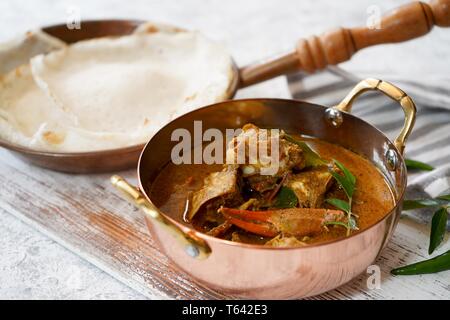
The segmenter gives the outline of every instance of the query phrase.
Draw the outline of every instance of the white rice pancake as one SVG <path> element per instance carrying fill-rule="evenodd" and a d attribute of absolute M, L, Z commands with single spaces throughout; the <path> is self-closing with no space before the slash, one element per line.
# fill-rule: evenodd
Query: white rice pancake
<path fill-rule="evenodd" d="M 0 87 L 0 138 L 35 149 L 66 152 L 93 151 L 124 147 L 146 142 L 157 130 L 175 117 L 198 107 L 225 99 L 233 74 L 231 58 L 222 47 L 209 41 L 196 32 L 151 32 L 113 38 L 104 38 L 82 41 L 44 55 L 39 55 L 31 59 L 30 66 L 23 66 L 4 77 Z"/>
<path fill-rule="evenodd" d="M 40 30 L 33 30 L 35 31 L 30 31 L 25 34 L 15 38 L 7 42 L 0 44 L 0 74 L 4 74 L 24 64 L 28 63 L 30 58 L 39 54 L 47 53 L 51 51 L 65 47 L 67 45 L 60 40 Z"/>

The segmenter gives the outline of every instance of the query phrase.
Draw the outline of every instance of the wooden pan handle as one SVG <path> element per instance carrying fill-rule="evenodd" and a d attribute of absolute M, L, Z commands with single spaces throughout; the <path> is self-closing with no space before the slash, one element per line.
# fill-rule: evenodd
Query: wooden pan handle
<path fill-rule="evenodd" d="M 334 65 L 349 60 L 354 53 L 361 49 L 374 45 L 407 41 L 427 34 L 434 25 L 445 27 L 450 26 L 450 0 L 433 0 L 428 4 L 421 2 L 414 2 L 400 7 L 386 14 L 381 20 L 379 28 L 358 27 L 354 28 L 339 28 L 325 33 L 319 36 L 313 36 L 299 41 L 294 51 L 280 57 L 261 63 L 242 68 L 240 72 L 241 88 L 246 86 L 269 79 L 276 76 L 299 70 L 303 70 L 310 73 L 323 69 L 329 65 Z"/>

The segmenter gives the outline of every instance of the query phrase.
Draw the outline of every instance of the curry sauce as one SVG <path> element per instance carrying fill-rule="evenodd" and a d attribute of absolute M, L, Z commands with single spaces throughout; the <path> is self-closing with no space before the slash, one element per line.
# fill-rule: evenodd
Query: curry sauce
<path fill-rule="evenodd" d="M 356 184 L 352 202 L 352 212 L 356 217 L 358 229 L 351 232 L 358 232 L 373 225 L 389 213 L 394 206 L 394 199 L 390 188 L 380 171 L 366 159 L 355 153 L 340 146 L 317 139 L 298 136 L 294 136 L 297 140 L 305 142 L 322 158 L 328 161 L 337 160 L 343 164 L 356 178 Z M 161 211 L 180 222 L 193 227 L 199 231 L 207 233 L 224 221 L 219 218 L 216 224 L 213 218 L 208 220 L 207 205 L 203 205 L 196 214 L 194 219 L 188 222 L 183 218 L 187 209 L 187 200 L 192 198 L 192 194 L 202 188 L 205 180 L 213 174 L 222 170 L 223 165 L 219 164 L 208 165 L 204 164 L 184 164 L 176 165 L 169 161 L 150 187 L 150 196 L 152 201 Z M 219 236 L 224 239 L 248 243 L 261 244 L 267 243 L 271 238 L 262 233 L 253 233 L 233 225 Z M 346 236 L 346 229 L 338 225 L 328 225 L 323 232 L 302 236 L 299 240 L 305 244 L 309 244 L 333 240 Z M 335 183 L 334 186 L 329 188 L 323 196 L 325 198 L 331 198 L 346 199 L 345 192 Z M 321 199 L 321 206 L 316 206 L 335 212 L 336 208 Z M 310 214 L 316 214 L 313 209 Z"/>

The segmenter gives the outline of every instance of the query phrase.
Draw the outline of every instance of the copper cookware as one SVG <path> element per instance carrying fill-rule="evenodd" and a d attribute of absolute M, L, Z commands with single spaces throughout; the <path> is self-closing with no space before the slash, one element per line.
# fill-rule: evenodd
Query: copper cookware
<path fill-rule="evenodd" d="M 135 188 L 118 176 L 111 177 L 113 184 L 127 195 L 129 199 L 144 211 L 150 233 L 170 259 L 183 270 L 204 284 L 225 293 L 244 298 L 298 298 L 316 295 L 340 286 L 366 270 L 375 260 L 391 236 L 400 216 L 402 200 L 406 185 L 407 177 L 403 156 L 405 143 L 414 125 L 416 108 L 412 100 L 401 90 L 389 83 L 373 79 L 367 79 L 359 83 L 339 105 L 329 108 L 301 101 L 274 99 L 259 99 L 237 100 L 219 103 L 193 111 L 174 120 L 160 130 L 147 144 L 141 154 L 137 170 L 140 188 Z M 170 159 L 171 149 L 177 142 L 171 141 L 171 134 L 175 129 L 184 128 L 193 133 L 194 120 L 202 120 L 203 129 L 216 128 L 222 130 L 239 127 L 245 123 L 250 122 L 262 127 L 282 128 L 288 132 L 305 134 L 338 144 L 366 157 L 381 171 L 392 190 L 396 205 L 382 220 L 365 230 L 340 240 L 304 247 L 276 248 L 238 243 L 212 237 L 199 232 L 180 221 L 175 220 L 159 210 L 152 202 L 149 190 L 159 172 Z M 380 91 L 400 104 L 405 114 L 405 122 L 397 138 L 392 142 L 380 131 L 368 123 L 349 113 L 353 102 L 360 94 L 369 90 Z"/>
<path fill-rule="evenodd" d="M 392 11 L 380 20 L 379 28 L 362 27 L 349 29 L 339 28 L 323 34 L 300 40 L 293 51 L 275 58 L 238 69 L 233 69 L 234 76 L 227 91 L 222 100 L 232 99 L 237 89 L 250 85 L 284 74 L 301 70 L 311 73 L 323 69 L 328 65 L 334 65 L 347 60 L 359 50 L 373 45 L 405 41 L 428 33 L 434 25 L 443 27 L 450 26 L 450 0 L 432 0 L 429 5 L 421 2 L 414 2 L 403 6 Z M 106 172 L 120 170 L 135 166 L 143 145 L 138 145 L 111 150 L 92 152 L 62 153 L 36 151 L 0 140 L 0 145 L 14 152 L 25 160 L 37 165 L 59 171 L 83 173 L 94 172 Z M 97 21 L 83 21 L 81 29 L 70 29 L 64 24 L 45 27 L 43 31 L 66 42 L 71 43 L 87 39 L 109 36 L 120 36 L 132 33 L 142 22 L 134 20 L 99 20 Z"/>

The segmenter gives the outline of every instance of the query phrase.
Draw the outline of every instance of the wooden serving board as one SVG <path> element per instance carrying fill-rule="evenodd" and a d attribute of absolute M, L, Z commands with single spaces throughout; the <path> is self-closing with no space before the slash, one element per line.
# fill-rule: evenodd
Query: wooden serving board
<path fill-rule="evenodd" d="M 157 247 L 147 231 L 142 214 L 121 198 L 109 183 L 109 174 L 93 175 L 74 175 L 59 173 L 35 167 L 24 163 L 5 150 L 0 150 L 0 208 L 19 218 L 137 291 L 150 298 L 209 299 L 234 298 L 207 288 L 197 283 L 171 263 Z M 377 262 L 381 269 L 381 289 L 367 290 L 366 282 L 369 274 L 364 274 L 347 285 L 315 298 L 424 298 L 428 299 L 450 298 L 450 288 L 446 273 L 429 276 L 420 276 L 396 278 L 389 275 L 389 271 L 392 267 L 426 258 L 427 228 L 409 220 L 402 220 L 394 237 Z M 135 170 L 119 173 L 134 183 Z"/>

